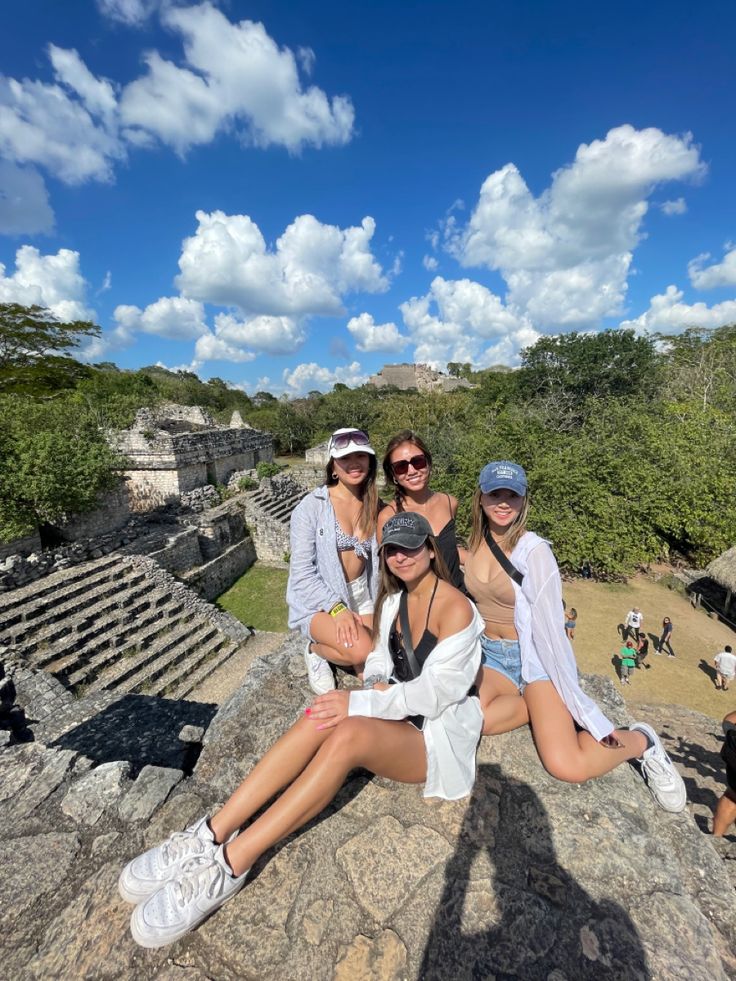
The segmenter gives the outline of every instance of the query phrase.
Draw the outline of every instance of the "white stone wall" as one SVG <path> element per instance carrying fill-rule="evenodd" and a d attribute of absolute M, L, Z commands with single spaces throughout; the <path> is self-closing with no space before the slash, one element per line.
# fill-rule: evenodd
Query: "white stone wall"
<path fill-rule="evenodd" d="M 162 470 L 157 471 L 141 470 L 126 471 L 125 475 L 128 479 L 129 498 L 131 511 L 138 512 L 145 512 L 156 508 L 169 501 L 177 498 L 180 493 L 179 479 L 176 471 Z"/>

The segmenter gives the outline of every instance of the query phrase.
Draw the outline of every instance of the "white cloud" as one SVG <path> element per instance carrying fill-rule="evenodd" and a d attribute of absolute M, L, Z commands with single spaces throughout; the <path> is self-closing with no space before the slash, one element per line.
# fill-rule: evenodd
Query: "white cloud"
<path fill-rule="evenodd" d="M 48 233 L 54 229 L 54 215 L 49 203 L 47 190 L 42 177 L 33 167 L 19 167 L 7 161 L 0 161 L 0 234 L 12 235 Z"/>
<path fill-rule="evenodd" d="M 101 13 L 113 20 L 131 26 L 139 26 L 145 22 L 160 4 L 160 0 L 97 0 L 97 5 Z"/>
<path fill-rule="evenodd" d="M 76 320 L 95 320 L 96 312 L 86 305 L 86 293 L 87 285 L 79 269 L 79 253 L 66 249 L 60 249 L 56 254 L 42 255 L 37 248 L 25 244 L 16 251 L 15 272 L 8 277 L 5 272 L 5 266 L 0 262 L 0 302 L 27 305 L 39 305 L 47 308 L 59 319 L 65 322 Z"/>
<path fill-rule="evenodd" d="M 208 332 L 203 305 L 196 301 L 180 297 L 162 297 L 147 306 L 144 310 L 132 305 L 120 305 L 115 309 L 114 316 L 119 325 L 129 332 L 138 331 L 178 341 L 195 340 Z"/>
<path fill-rule="evenodd" d="M 688 274 L 691 282 L 697 289 L 702 290 L 731 286 L 736 286 L 736 248 L 731 243 L 727 243 L 723 261 L 706 267 L 705 263 L 710 257 L 710 253 L 704 253 L 698 256 L 688 264 Z"/>
<path fill-rule="evenodd" d="M 224 361 L 236 363 L 242 363 L 254 360 L 257 354 L 235 346 L 208 331 L 196 341 L 192 370 L 207 362 L 214 361 Z"/>
<path fill-rule="evenodd" d="M 676 199 L 664 201 L 660 206 L 661 210 L 665 215 L 669 216 L 685 214 L 687 211 L 687 204 L 683 196 Z"/>
<path fill-rule="evenodd" d="M 307 393 L 312 390 L 329 391 L 337 382 L 345 384 L 350 387 L 355 387 L 366 383 L 369 377 L 362 373 L 360 364 L 356 361 L 347 366 L 339 366 L 332 370 L 314 363 L 305 363 L 298 365 L 293 369 L 285 369 L 282 378 L 284 391 L 293 396 Z"/>
<path fill-rule="evenodd" d="M 215 319 L 216 335 L 224 340 L 241 346 L 245 345 L 255 351 L 278 355 L 293 353 L 303 344 L 306 336 L 303 326 L 293 319 L 285 316 L 257 316 L 242 322 L 230 314 L 218 314 Z"/>
<path fill-rule="evenodd" d="M 424 255 L 422 262 L 424 268 L 431 272 L 436 271 L 439 265 L 438 260 L 434 257 L 430 255 Z"/>
<path fill-rule="evenodd" d="M 124 126 L 151 134 L 183 154 L 191 146 L 210 141 L 217 131 L 234 129 L 244 141 L 261 148 L 276 144 L 298 153 L 305 145 L 322 146 L 348 143 L 353 131 L 354 109 L 348 96 L 329 97 L 315 85 L 302 89 L 296 57 L 289 48 L 279 48 L 261 23 L 244 20 L 234 25 L 209 2 L 190 7 L 165 7 L 161 15 L 164 25 L 181 36 L 184 49 L 184 67 L 178 66 L 154 51 L 145 56 L 148 73 L 125 88 L 119 105 Z M 310 58 L 301 53 L 302 63 L 310 64 Z"/>
<path fill-rule="evenodd" d="M 727 300 L 709 307 L 703 302 L 692 304 L 682 303 L 683 292 L 673 285 L 669 285 L 664 293 L 651 298 L 649 309 L 636 319 L 624 321 L 620 326 L 629 329 L 634 329 L 640 332 L 658 332 L 666 334 L 675 334 L 689 327 L 714 328 L 736 322 L 736 300 Z"/>
<path fill-rule="evenodd" d="M 369 248 L 376 225 L 371 217 L 364 218 L 360 226 L 343 229 L 321 223 L 311 215 L 298 216 L 277 241 L 275 250 L 269 250 L 258 227 L 248 215 L 227 215 L 220 211 L 209 213 L 197 211 L 198 228 L 195 235 L 185 240 L 179 262 L 181 272 L 176 284 L 184 295 L 221 306 L 237 306 L 246 314 L 299 317 L 314 314 L 338 314 L 342 312 L 342 295 L 351 291 L 380 292 L 388 288 L 388 281 Z"/>
<path fill-rule="evenodd" d="M 48 51 L 59 84 L 47 84 L 26 79 L 20 81 L 0 75 L 0 154 L 16 163 L 41 165 L 65 183 L 78 185 L 88 180 L 111 181 L 113 174 L 113 162 L 124 158 L 125 150 L 118 137 L 115 120 L 115 94 L 110 82 L 96 79 L 83 64 L 76 51 L 62 49 L 50 44 Z"/>
<path fill-rule="evenodd" d="M 396 353 L 402 351 L 410 342 L 410 338 L 401 335 L 396 325 L 392 322 L 381 324 L 376 324 L 371 314 L 363 313 L 350 319 L 347 324 L 347 328 L 354 338 L 358 350 L 365 353 L 382 351 Z"/>
<path fill-rule="evenodd" d="M 535 326 L 550 329 L 582 329 L 597 326 L 602 318 L 620 313 L 625 298 L 632 253 L 642 235 L 641 225 L 647 210 L 647 199 L 661 182 L 700 178 L 705 169 L 690 135 L 670 136 L 654 128 L 638 130 L 626 125 L 611 130 L 604 139 L 579 146 L 574 162 L 554 173 L 551 185 L 538 199 L 533 196 L 515 165 L 509 164 L 490 175 L 482 186 L 478 202 L 466 226 L 458 228 L 451 215 L 444 227 L 446 248 L 466 266 L 483 266 L 500 272 L 507 285 L 506 305 L 527 316 Z"/>
<path fill-rule="evenodd" d="M 515 360 L 520 349 L 533 343 L 539 336 L 528 319 L 504 305 L 501 299 L 479 283 L 466 279 L 451 281 L 436 276 L 426 296 L 413 298 L 400 305 L 405 324 L 415 345 L 414 360 L 442 367 L 449 361 L 468 361 L 481 366 Z"/>

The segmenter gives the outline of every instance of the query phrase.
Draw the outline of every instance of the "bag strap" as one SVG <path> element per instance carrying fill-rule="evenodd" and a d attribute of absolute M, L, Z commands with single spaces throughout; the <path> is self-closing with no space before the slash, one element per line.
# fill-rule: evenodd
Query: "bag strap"
<path fill-rule="evenodd" d="M 413 679 L 418 677 L 421 673 L 421 667 L 418 662 L 414 651 L 411 634 L 411 628 L 409 620 L 407 602 L 407 592 L 402 590 L 399 607 L 399 618 L 402 636 L 404 650 L 412 675 Z"/>
<path fill-rule="evenodd" d="M 521 586 L 523 582 L 524 576 L 511 562 L 494 539 L 486 526 L 484 534 L 486 543 L 494 556 L 504 570 L 514 582 Z"/>

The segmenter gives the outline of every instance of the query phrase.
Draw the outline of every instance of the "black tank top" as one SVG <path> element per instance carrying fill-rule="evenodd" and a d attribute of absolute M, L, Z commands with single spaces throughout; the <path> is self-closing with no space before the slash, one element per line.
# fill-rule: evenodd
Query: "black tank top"
<path fill-rule="evenodd" d="M 389 649 L 393 662 L 395 679 L 401 682 L 413 681 L 413 675 L 407 658 L 402 636 L 398 628 L 398 617 L 393 624 L 389 636 Z M 428 623 L 439 580 L 436 579 L 428 607 L 424 631 L 414 650 L 415 657 L 421 668 L 437 642 L 437 638 L 428 628 Z"/>

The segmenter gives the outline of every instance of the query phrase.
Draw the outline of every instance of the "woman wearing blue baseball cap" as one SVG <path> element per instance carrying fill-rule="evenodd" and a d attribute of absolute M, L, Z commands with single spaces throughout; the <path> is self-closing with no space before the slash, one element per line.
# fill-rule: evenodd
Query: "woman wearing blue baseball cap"
<path fill-rule="evenodd" d="M 634 723 L 629 730 L 616 729 L 579 685 L 576 662 L 564 628 L 561 581 L 558 566 L 548 542 L 526 528 L 529 505 L 527 478 L 522 466 L 510 461 L 494 461 L 482 468 L 473 501 L 473 520 L 465 571 L 466 588 L 474 598 L 486 626 L 481 641 L 483 656 L 478 682 L 484 715 L 484 734 L 499 734 L 530 723 L 539 755 L 546 770 L 559 779 L 579 783 L 608 772 L 620 763 L 636 759 L 653 797 L 664 809 L 675 812 L 684 809 L 686 801 L 685 786 L 652 728 L 644 723 Z"/>

